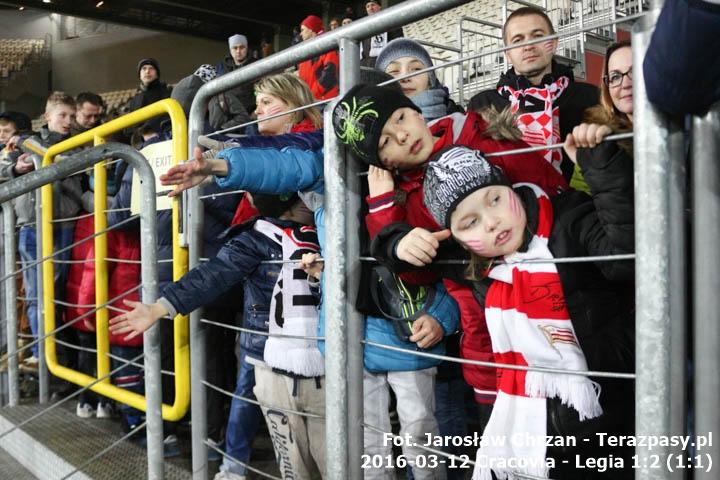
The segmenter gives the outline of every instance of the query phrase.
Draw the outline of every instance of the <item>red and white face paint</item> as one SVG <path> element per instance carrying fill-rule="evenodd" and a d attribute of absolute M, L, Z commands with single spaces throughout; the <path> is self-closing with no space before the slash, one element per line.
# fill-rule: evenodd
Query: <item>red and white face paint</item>
<path fill-rule="evenodd" d="M 478 189 L 466 197 L 459 203 L 451 215 L 450 227 L 453 235 L 464 247 L 479 256 L 486 258 L 492 258 L 507 255 L 515 252 L 522 244 L 525 228 L 527 223 L 525 210 L 516 193 L 509 187 L 498 185 L 494 185 Z"/>
<path fill-rule="evenodd" d="M 285 112 L 292 108 L 277 96 L 266 93 L 257 93 L 256 98 L 256 113 L 258 120 Z M 294 123 L 293 114 L 289 114 L 257 123 L 260 135 L 279 135 L 289 132 Z"/>

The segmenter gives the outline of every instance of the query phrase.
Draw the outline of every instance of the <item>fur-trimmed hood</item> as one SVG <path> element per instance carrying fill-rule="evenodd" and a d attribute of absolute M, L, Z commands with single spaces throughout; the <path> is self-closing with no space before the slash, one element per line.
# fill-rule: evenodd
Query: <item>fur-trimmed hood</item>
<path fill-rule="evenodd" d="M 583 121 L 587 123 L 594 123 L 602 125 L 607 125 L 612 130 L 613 134 L 628 133 L 633 132 L 632 124 L 626 119 L 618 115 L 611 115 L 600 105 L 586 109 L 584 116 Z M 619 147 L 625 151 L 628 155 L 633 156 L 633 143 L 631 139 L 617 141 Z"/>
<path fill-rule="evenodd" d="M 495 109 L 494 105 L 482 110 L 478 113 L 486 123 L 485 135 L 495 140 L 512 140 L 517 141 L 522 139 L 522 133 L 517 126 L 517 116 L 512 112 L 510 107 L 506 108 L 499 112 Z"/>

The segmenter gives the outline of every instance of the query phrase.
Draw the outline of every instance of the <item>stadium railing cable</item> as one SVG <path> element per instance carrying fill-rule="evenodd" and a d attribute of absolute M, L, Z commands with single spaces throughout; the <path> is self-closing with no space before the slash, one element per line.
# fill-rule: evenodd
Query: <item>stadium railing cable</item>
<path fill-rule="evenodd" d="M 559 39 L 566 36 L 570 36 L 604 27 L 635 20 L 645 16 L 647 12 L 640 13 L 623 17 L 619 17 L 615 20 L 573 30 L 560 32 L 504 47 L 462 57 L 441 64 L 435 65 L 419 70 L 379 83 L 378 86 L 383 86 L 398 82 L 415 76 L 460 64 L 466 61 L 502 53 L 506 51 L 552 40 Z M 208 137 L 216 136 L 236 130 L 265 121 L 284 116 L 288 114 L 302 111 L 309 108 L 322 106 L 335 100 L 335 98 L 316 102 L 279 113 L 206 134 L 203 136 Z"/>
<path fill-rule="evenodd" d="M 511 370 L 531 371 L 544 373 L 561 374 L 607 378 L 628 379 L 633 380 L 637 377 L 634 373 L 614 372 L 588 371 L 569 370 L 537 366 L 526 366 L 483 361 L 459 358 L 407 349 L 366 340 L 360 340 L 361 344 L 368 345 L 388 350 L 429 358 L 457 363 Z"/>
<path fill-rule="evenodd" d="M 207 319 L 201 318 L 202 323 L 210 324 L 225 328 L 236 331 L 270 337 L 315 340 L 324 341 L 326 337 L 296 335 L 273 333 L 240 327 L 235 326 L 212 321 Z"/>
<path fill-rule="evenodd" d="M 228 396 L 236 399 L 262 407 L 279 411 L 309 418 L 325 419 L 325 416 L 309 412 L 305 412 L 289 409 L 290 408 L 272 406 L 263 404 L 256 400 L 234 394 L 236 393 L 225 390 L 206 381 L 202 381 L 204 385 Z"/>
<path fill-rule="evenodd" d="M 39 412 L 31 416 L 7 430 L 0 433 L 0 439 L 4 438 L 5 436 L 47 413 L 48 412 L 60 406 L 84 392 L 86 391 L 96 384 L 110 377 L 121 370 L 127 367 L 127 361 L 122 366 L 118 367 L 107 374 L 97 378 L 91 382 L 86 386 L 81 388 L 75 392 L 62 399 Z M 137 361 L 145 355 L 140 353 L 139 355 L 129 361 Z"/>
<path fill-rule="evenodd" d="M 20 262 L 25 264 L 23 267 L 0 278 L 0 283 L 5 281 L 24 271 L 34 267 L 46 261 L 51 260 L 57 255 L 71 250 L 76 246 L 84 243 L 96 237 L 104 234 L 123 225 L 139 218 L 139 215 L 134 215 L 113 225 L 99 232 L 93 234 L 67 246 L 55 251 L 51 254 L 40 259 L 35 260 L 31 262 Z"/>
<path fill-rule="evenodd" d="M 135 291 L 140 289 L 143 285 L 138 285 L 125 292 L 124 292 L 105 303 L 98 306 L 88 311 L 73 319 L 65 321 L 62 325 L 27 344 L 17 349 L 15 353 L 17 354 L 44 340 L 49 337 L 53 336 L 58 332 L 63 330 L 71 326 L 80 320 L 94 314 L 101 309 L 114 302 Z"/>

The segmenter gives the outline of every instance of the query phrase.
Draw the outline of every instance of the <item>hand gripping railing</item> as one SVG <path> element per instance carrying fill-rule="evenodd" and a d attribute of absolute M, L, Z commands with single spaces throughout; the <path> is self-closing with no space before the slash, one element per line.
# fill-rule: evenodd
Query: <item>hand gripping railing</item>
<path fill-rule="evenodd" d="M 4 203 L 20 195 L 76 173 L 109 157 L 120 158 L 128 162 L 142 178 L 141 182 L 143 207 L 140 216 L 142 266 L 141 270 L 143 302 L 153 302 L 157 296 L 157 273 L 155 187 L 154 174 L 147 161 L 140 153 L 128 146 L 115 143 L 109 143 L 88 149 L 55 164 L 49 164 L 45 167 L 0 185 L 0 203 Z M 109 371 L 94 378 L 58 364 L 55 344 L 50 337 L 45 340 L 48 365 L 53 374 L 83 386 L 92 385 L 92 390 L 147 412 L 148 462 L 149 478 L 162 478 L 162 437 L 160 375 L 159 326 L 156 325 L 144 333 L 146 396 L 127 391 L 109 383 Z M 12 206 L 6 203 L 4 209 L 7 229 L 7 221 L 12 218 Z M 7 282 L 6 286 L 9 298 L 14 292 L 14 282 Z M 54 330 L 54 316 L 46 325 L 49 332 Z M 46 287 L 51 299 L 54 286 L 51 281 Z M 9 317 L 8 330 L 13 329 L 15 322 Z M 55 309 L 50 301 L 47 306 L 49 313 Z M 15 342 L 15 338 L 9 338 L 9 348 Z M 17 359 L 12 356 L 8 359 L 16 365 Z M 50 218 L 45 218 L 44 223 L 48 226 Z M 46 275 L 50 264 L 45 263 Z M 169 410 L 171 406 L 163 405 L 163 409 Z M 52 267 L 48 271 L 52 279 Z M 12 267 L 6 259 L 6 266 Z"/>
<path fill-rule="evenodd" d="M 362 388 L 362 370 L 352 367 L 351 374 L 347 372 L 348 356 L 359 359 L 362 354 L 361 347 L 347 342 L 347 333 L 348 323 L 346 307 L 347 291 L 357 282 L 359 249 L 355 241 L 357 220 L 354 215 L 345 215 L 346 211 L 357 211 L 360 201 L 354 178 L 350 180 L 354 166 L 351 161 L 347 172 L 341 147 L 328 127 L 325 131 L 325 169 L 328 240 L 324 254 L 330 261 L 325 272 L 327 328 L 326 357 L 327 441 L 327 479 L 360 478 L 359 460 L 362 450 L 362 409 L 356 404 L 348 415 L 348 389 L 361 396 Z M 340 48 L 340 92 L 346 92 L 359 78 L 359 41 L 469 2 L 469 0 L 409 0 L 299 44 L 222 76 L 202 86 L 195 97 L 190 111 L 188 153 L 189 158 L 202 131 L 204 115 L 211 97 L 236 86 L 254 81 L 265 75 L 288 67 L 328 51 Z M 207 451 L 203 442 L 207 433 L 205 391 L 202 381 L 205 369 L 204 330 L 200 324 L 200 311 L 190 315 L 192 363 L 192 385 L 193 465 L 194 479 L 207 478 Z M 202 208 L 195 188 L 186 193 L 189 232 L 190 268 L 197 266 L 201 254 Z M 353 425 L 352 438 L 348 440 L 348 416 Z M 353 232 L 350 245 L 346 245 L 346 229 Z M 346 256 L 352 260 L 348 270 L 345 260 Z M 345 185 L 351 186 L 346 193 Z M 328 126 L 329 116 L 324 120 Z"/>

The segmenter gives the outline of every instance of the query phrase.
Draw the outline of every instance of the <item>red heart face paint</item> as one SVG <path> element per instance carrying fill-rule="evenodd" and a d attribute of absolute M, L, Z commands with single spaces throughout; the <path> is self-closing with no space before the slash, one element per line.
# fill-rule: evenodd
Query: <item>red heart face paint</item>
<path fill-rule="evenodd" d="M 486 247 L 483 241 L 478 239 L 471 240 L 467 240 L 464 242 L 468 249 L 472 251 L 472 252 L 481 256 L 485 255 L 487 251 Z"/>
<path fill-rule="evenodd" d="M 510 211 L 515 218 L 522 217 L 521 206 L 518 197 L 512 189 L 508 189 L 508 199 Z"/>

